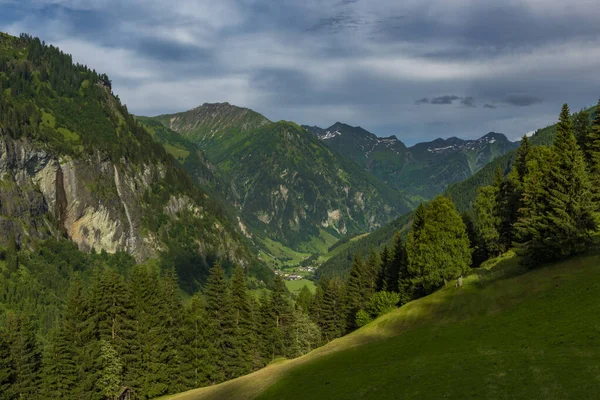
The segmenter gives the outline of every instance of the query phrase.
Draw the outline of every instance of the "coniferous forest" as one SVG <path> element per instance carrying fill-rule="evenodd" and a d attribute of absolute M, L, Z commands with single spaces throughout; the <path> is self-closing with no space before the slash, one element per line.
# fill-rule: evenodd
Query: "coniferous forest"
<path fill-rule="evenodd" d="M 198 255 L 204 248 L 195 242 L 200 231 L 182 217 L 167 229 L 168 219 L 163 202 L 171 201 L 170 187 L 200 200 L 198 204 L 227 221 L 229 211 L 212 204 L 171 157 L 118 101 L 106 101 L 112 88 L 109 77 L 72 62 L 71 57 L 25 34 L 17 40 L 26 55 L 0 51 L 0 133 L 12 139 L 44 144 L 44 150 L 77 159 L 93 158 L 99 152 L 115 163 L 163 163 L 165 181 L 146 193 L 148 211 L 142 226 L 164 242 L 154 257 L 138 259 L 125 251 L 106 252 L 79 248 L 46 210 L 47 235 L 38 239 L 7 233 L 6 245 L 0 249 L 0 399 L 114 399 L 125 388 L 130 388 L 135 399 L 149 399 L 228 381 L 255 371 L 281 358 L 296 358 L 362 327 L 394 309 L 455 283 L 486 261 L 514 249 L 525 266 L 532 269 L 585 252 L 593 247 L 600 204 L 600 101 L 592 116 L 584 111 L 572 114 L 565 103 L 560 113 L 553 143 L 549 146 L 533 146 L 525 135 L 509 168 L 496 170 L 493 185 L 479 187 L 473 206 L 460 213 L 449 196 L 441 195 L 421 204 L 406 218 L 408 229 L 397 230 L 392 240 L 381 247 L 372 247 L 366 256 L 359 250 L 346 267 L 348 274 L 321 275 L 314 293 L 306 286 L 292 295 L 280 275 L 262 277 L 259 296 L 256 290 L 258 278 L 247 265 L 225 254 Z M 50 108 L 56 113 L 56 124 L 71 127 L 77 136 L 46 122 Z M 0 176 L 0 190 L 14 183 Z M 238 241 L 249 248 L 249 237 Z"/>

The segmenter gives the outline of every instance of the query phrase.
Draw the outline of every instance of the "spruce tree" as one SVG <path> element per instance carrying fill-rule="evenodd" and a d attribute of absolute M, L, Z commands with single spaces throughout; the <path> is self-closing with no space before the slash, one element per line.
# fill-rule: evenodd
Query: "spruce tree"
<path fill-rule="evenodd" d="M 307 285 L 304 285 L 296 297 L 296 305 L 303 313 L 308 314 L 310 313 L 311 306 L 313 302 L 314 297 Z"/>
<path fill-rule="evenodd" d="M 113 348 L 108 340 L 102 339 L 100 342 L 100 352 L 99 363 L 98 380 L 97 385 L 100 390 L 100 394 L 106 399 L 113 399 L 117 396 L 123 380 L 123 367 L 122 362 L 116 350 Z"/>
<path fill-rule="evenodd" d="M 285 355 L 286 340 L 287 328 L 291 325 L 292 312 L 292 308 L 288 298 L 285 286 L 285 282 L 281 276 L 277 275 L 274 280 L 273 289 L 270 294 L 270 302 L 269 300 L 271 315 L 274 323 L 271 338 L 273 351 L 272 354 L 272 360 L 276 357 Z"/>
<path fill-rule="evenodd" d="M 360 253 L 356 253 L 352 263 L 349 276 L 346 284 L 345 297 L 346 316 L 347 316 L 345 331 L 349 332 L 357 328 L 355 317 L 357 312 L 362 308 L 368 299 L 364 298 L 365 289 L 367 278 L 366 268 L 361 258 Z"/>
<path fill-rule="evenodd" d="M 573 122 L 573 133 L 575 137 L 576 141 L 583 153 L 584 159 L 587 162 L 591 161 L 588 159 L 589 154 L 589 145 L 588 141 L 590 132 L 590 116 L 585 110 L 581 110 L 580 112 L 574 115 Z"/>
<path fill-rule="evenodd" d="M 395 237 L 394 252 L 394 257 L 392 261 L 397 265 L 398 277 L 396 290 L 391 290 L 391 288 L 386 291 L 392 293 L 397 292 L 399 295 L 399 304 L 401 305 L 407 303 L 413 298 L 414 294 L 412 278 L 408 268 L 408 258 L 405 241 L 398 232 Z"/>
<path fill-rule="evenodd" d="M 589 174 L 593 197 L 593 200 L 596 205 L 595 211 L 600 211 L 600 99 L 595 109 L 593 121 L 588 133 L 587 146 L 587 157 Z"/>
<path fill-rule="evenodd" d="M 12 398 L 12 390 L 15 379 L 15 370 L 8 340 L 7 333 L 0 329 L 0 400 L 7 400 Z"/>
<path fill-rule="evenodd" d="M 399 232 L 397 232 L 394 237 L 392 258 L 388 264 L 387 280 L 387 291 L 392 292 L 397 292 L 402 289 L 404 292 L 403 300 L 408 301 L 410 290 L 407 285 L 410 278 L 407 268 L 407 262 L 408 264 L 406 249 L 404 240 Z M 415 220 L 419 223 L 421 216 L 418 217 L 419 219 L 415 216 Z"/>
<path fill-rule="evenodd" d="M 225 272 L 218 261 L 211 269 L 205 292 L 207 314 L 214 327 L 214 332 L 212 346 L 214 350 L 213 357 L 215 366 L 213 370 L 213 375 L 211 379 L 214 382 L 221 382 L 225 380 L 233 378 L 240 369 L 241 359 L 241 349 L 236 337 L 235 326 L 235 316 L 231 296 L 225 276 Z"/>
<path fill-rule="evenodd" d="M 207 385 L 211 376 L 213 375 L 211 358 L 214 353 L 212 346 L 214 332 L 206 311 L 204 307 L 203 300 L 200 294 L 195 294 L 185 307 L 185 326 L 183 332 L 183 355 L 184 359 L 183 364 L 185 368 L 181 371 L 187 384 L 187 389 L 195 388 Z"/>
<path fill-rule="evenodd" d="M 415 229 L 409 233 L 407 241 L 408 265 L 408 271 L 411 276 L 413 284 L 426 293 L 430 293 L 443 285 L 449 280 L 454 279 L 467 272 L 471 261 L 471 252 L 465 225 L 450 199 L 443 196 L 439 196 L 427 206 L 423 220 L 420 224 L 419 229 Z"/>
<path fill-rule="evenodd" d="M 30 317 L 10 315 L 7 322 L 8 341 L 15 373 L 15 379 L 12 388 L 13 394 L 20 398 L 27 399 L 39 397 L 40 387 L 40 373 L 41 355 L 38 346 L 36 335 L 36 328 L 34 323 Z"/>
<path fill-rule="evenodd" d="M 241 348 L 241 361 L 239 366 L 239 370 L 234 372 L 237 376 L 246 374 L 252 371 L 253 363 L 253 356 L 256 343 L 255 331 L 250 300 L 247 290 L 247 288 L 244 270 L 239 264 L 234 271 L 231 283 L 232 304 L 235 315 L 235 326 L 237 341 Z"/>
<path fill-rule="evenodd" d="M 322 314 L 320 326 L 324 341 L 327 342 L 341 336 L 344 332 L 347 320 L 346 315 L 347 307 L 345 303 L 345 291 L 343 281 L 336 279 L 327 280 L 324 289 L 321 310 Z"/>
<path fill-rule="evenodd" d="M 520 146 L 517 150 L 517 152 L 514 167 L 518 176 L 518 178 L 522 185 L 525 176 L 527 175 L 527 159 L 531 148 L 528 137 L 525 135 L 521 138 Z"/>
<path fill-rule="evenodd" d="M 538 173 L 530 173 L 526 178 L 524 188 L 524 205 L 523 216 L 518 223 L 520 237 L 525 262 L 532 266 L 551 261 L 561 259 L 585 250 L 590 242 L 591 233 L 595 228 L 592 212 L 594 207 L 583 155 L 574 136 L 568 107 L 565 103 L 562 109 L 557 127 L 557 133 L 546 165 L 542 164 Z"/>
<path fill-rule="evenodd" d="M 501 219 L 498 214 L 499 208 L 498 200 L 500 189 L 497 185 L 492 186 L 486 186 L 479 188 L 474 207 L 476 219 L 475 222 L 476 231 L 482 242 L 486 254 L 486 258 L 494 257 L 502 253 L 503 249 L 500 232 Z"/>
<path fill-rule="evenodd" d="M 388 246 L 385 244 L 381 252 L 380 259 L 381 263 L 380 264 L 380 268 L 377 277 L 376 291 L 383 291 L 387 290 L 387 274 L 388 266 L 391 260 L 390 252 Z"/>
<path fill-rule="evenodd" d="M 72 398 L 77 396 L 75 391 L 78 381 L 78 374 L 76 362 L 77 356 L 72 341 L 72 337 L 68 336 L 64 328 L 61 323 L 57 328 L 50 333 L 43 355 L 41 376 L 42 380 L 42 397 L 47 399 L 66 398 Z"/>

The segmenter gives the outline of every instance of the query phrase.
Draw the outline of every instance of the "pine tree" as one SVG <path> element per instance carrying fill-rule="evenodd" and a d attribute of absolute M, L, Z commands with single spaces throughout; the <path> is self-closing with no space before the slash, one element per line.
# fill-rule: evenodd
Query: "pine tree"
<path fill-rule="evenodd" d="M 292 308 L 286 294 L 285 282 L 281 276 L 277 275 L 274 280 L 273 289 L 270 294 L 270 305 L 271 317 L 274 323 L 271 337 L 273 350 L 272 355 L 273 360 L 276 356 L 285 356 L 286 335 L 286 331 L 291 323 L 291 316 Z"/>
<path fill-rule="evenodd" d="M 356 253 L 352 263 L 349 276 L 346 284 L 345 297 L 346 316 L 347 318 L 345 330 L 347 333 L 357 328 L 355 317 L 357 312 L 362 308 L 368 299 L 364 298 L 366 279 L 367 279 L 366 268 L 361 258 L 360 253 Z"/>
<path fill-rule="evenodd" d="M 366 301 L 376 292 L 377 288 L 377 282 L 382 262 L 379 254 L 372 248 L 371 248 L 368 256 L 365 262 L 365 279 L 362 296 Z"/>
<path fill-rule="evenodd" d="M 494 257 L 502 253 L 504 249 L 501 243 L 501 236 L 499 230 L 501 224 L 501 220 L 498 214 L 499 208 L 498 200 L 500 189 L 497 185 L 492 186 L 486 186 L 479 188 L 474 207 L 476 218 L 475 226 L 477 233 L 481 240 L 487 256 L 486 258 Z"/>
<path fill-rule="evenodd" d="M 316 324 L 303 312 L 300 310 L 294 310 L 292 317 L 292 323 L 289 330 L 290 343 L 285 355 L 289 358 L 293 358 L 298 357 L 311 351 L 321 343 L 320 330 Z"/>
<path fill-rule="evenodd" d="M 187 389 L 195 388 L 207 385 L 211 376 L 213 375 L 212 364 L 210 358 L 214 352 L 212 345 L 212 340 L 214 332 L 205 310 L 202 297 L 197 293 L 190 300 L 185 309 L 185 327 L 183 333 L 183 356 L 184 358 L 183 365 L 188 368 L 181 371 L 187 383 Z"/>
<path fill-rule="evenodd" d="M 214 351 L 212 356 L 215 364 L 211 380 L 214 382 L 220 382 L 234 377 L 239 368 L 241 356 L 241 349 L 239 345 L 236 341 L 235 326 L 235 315 L 229 290 L 224 271 L 219 262 L 216 262 L 214 266 L 211 268 L 205 291 L 206 305 L 209 320 L 214 326 L 214 332 L 212 344 Z"/>
<path fill-rule="evenodd" d="M 520 146 L 517 150 L 516 160 L 515 161 L 514 168 L 518 176 L 518 181 L 522 184 L 527 173 L 527 161 L 529 152 L 531 148 L 528 137 L 525 135 L 521 138 Z"/>
<path fill-rule="evenodd" d="M 387 245 L 384 245 L 380 255 L 381 265 L 378 274 L 377 278 L 376 291 L 383 291 L 387 290 L 387 277 L 386 275 L 391 258 L 389 250 Z"/>
<path fill-rule="evenodd" d="M 346 324 L 346 313 L 347 307 L 344 302 L 346 296 L 344 286 L 342 281 L 338 279 L 326 280 L 326 285 L 323 289 L 323 295 L 321 311 L 322 315 L 320 320 L 321 322 L 320 326 L 324 341 L 327 342 L 341 336 L 344 332 Z"/>
<path fill-rule="evenodd" d="M 133 269 L 130 284 L 132 310 L 131 317 L 134 322 L 132 336 L 129 342 L 129 349 L 127 361 L 129 363 L 125 376 L 126 385 L 133 388 L 137 396 L 144 399 L 157 397 L 167 393 L 170 382 L 168 366 L 165 362 L 165 347 L 168 342 L 168 335 L 165 329 L 162 312 L 156 312 L 162 308 L 163 294 L 157 265 L 151 263 L 138 265 Z M 98 343 L 98 355 L 100 348 Z"/>
<path fill-rule="evenodd" d="M 31 399 L 35 398 L 39 395 L 40 375 L 39 377 L 41 357 L 36 337 L 36 329 L 31 317 L 10 315 L 7 322 L 8 341 L 13 365 L 15 373 L 15 379 L 12 387 L 12 391 L 18 398 Z"/>
<path fill-rule="evenodd" d="M 116 350 L 113 348 L 108 340 L 102 339 L 100 342 L 100 356 L 98 362 L 99 366 L 98 379 L 97 385 L 103 398 L 108 399 L 112 399 L 116 397 L 122 384 L 123 374 L 123 367 L 122 362 Z"/>
<path fill-rule="evenodd" d="M 296 297 L 296 305 L 304 314 L 309 314 L 314 297 L 307 285 L 304 285 Z"/>
<path fill-rule="evenodd" d="M 425 211 L 425 215 L 419 229 L 410 232 L 407 239 L 408 270 L 413 282 L 418 288 L 422 288 L 425 293 L 429 293 L 445 284 L 449 280 L 454 279 L 467 272 L 471 261 L 471 252 L 469 246 L 469 241 L 463 221 L 449 198 L 443 196 L 439 196 L 428 205 Z"/>
<path fill-rule="evenodd" d="M 76 388 L 78 380 L 78 372 L 76 362 L 77 356 L 72 341 L 73 338 L 68 335 L 64 327 L 61 323 L 49 336 L 49 340 L 44 350 L 41 375 L 42 379 L 42 397 L 47 399 L 66 398 L 71 398 L 76 396 L 74 388 Z"/>
<path fill-rule="evenodd" d="M 241 347 L 241 352 L 240 369 L 234 372 L 236 376 L 244 375 L 252 371 L 253 363 L 253 356 L 256 343 L 255 331 L 250 300 L 247 290 L 245 275 L 243 268 L 238 265 L 234 271 L 231 283 L 232 304 L 235 315 L 235 325 L 237 340 Z"/>
<path fill-rule="evenodd" d="M 600 210 L 600 99 L 595 109 L 594 117 L 591 128 L 589 129 L 587 141 L 587 148 L 586 146 L 588 167 L 594 203 L 596 204 L 596 211 Z"/>
<path fill-rule="evenodd" d="M 406 302 L 409 301 L 410 294 L 410 290 L 408 286 L 408 282 L 410 279 L 410 275 L 407 268 L 407 263 L 408 263 L 405 243 L 400 233 L 397 232 L 394 237 L 392 258 L 388 264 L 387 283 L 387 291 L 392 292 L 404 291 L 402 299 Z M 421 219 L 421 215 L 415 214 L 415 218 L 413 221 L 413 226 L 420 224 Z"/>
<path fill-rule="evenodd" d="M 8 400 L 12 398 L 12 386 L 15 380 L 15 369 L 14 367 L 7 335 L 4 331 L 0 330 L 0 400 Z"/>
<path fill-rule="evenodd" d="M 395 237 L 394 250 L 394 257 L 392 262 L 396 264 L 398 273 L 397 290 L 386 290 L 389 292 L 397 292 L 399 295 L 399 304 L 401 305 L 410 301 L 414 295 L 414 289 L 411 275 L 408 268 L 408 258 L 406 244 L 401 235 L 398 232 Z"/>
<path fill-rule="evenodd" d="M 596 228 L 592 215 L 593 205 L 590 184 L 586 173 L 583 155 L 576 141 L 572 128 L 569 109 L 565 103 L 560 114 L 556 137 L 546 165 L 542 164 L 538 173 L 530 173 L 525 179 L 523 202 L 523 216 L 517 225 L 521 239 L 521 246 L 526 263 L 532 266 L 546 262 L 561 259 L 585 250 L 590 241 L 591 232 Z"/>
<path fill-rule="evenodd" d="M 573 133 L 575 137 L 577 143 L 583 152 L 584 158 L 588 163 L 590 161 L 588 157 L 589 153 L 589 145 L 588 141 L 590 132 L 590 116 L 585 110 L 581 110 L 580 112 L 574 115 L 573 122 Z"/>

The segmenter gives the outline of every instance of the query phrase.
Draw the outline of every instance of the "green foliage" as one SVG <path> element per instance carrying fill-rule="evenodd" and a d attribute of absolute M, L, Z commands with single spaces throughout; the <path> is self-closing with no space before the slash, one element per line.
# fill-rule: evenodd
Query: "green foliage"
<path fill-rule="evenodd" d="M 117 395 L 122 383 L 122 378 L 123 366 L 118 354 L 114 349 L 109 342 L 105 340 L 101 340 L 100 345 L 100 356 L 98 361 L 100 368 L 98 376 L 98 385 L 100 392 L 105 398 L 110 399 L 115 398 Z"/>
<path fill-rule="evenodd" d="M 591 232 L 596 228 L 592 215 L 593 207 L 591 189 L 582 152 L 577 144 L 573 131 L 568 107 L 565 103 L 562 109 L 554 143 L 547 157 L 534 167 L 532 162 L 530 172 L 525 178 L 523 200 L 523 217 L 517 222 L 522 250 L 526 261 L 530 266 L 564 258 L 583 251 L 589 246 Z"/>
<path fill-rule="evenodd" d="M 407 241 L 408 269 L 413 285 L 426 293 L 430 293 L 450 280 L 454 279 L 467 272 L 471 262 L 470 242 L 466 233 L 466 228 L 452 201 L 448 197 L 439 196 L 425 208 L 423 221 L 415 219 L 413 223 L 413 229 L 409 233 Z"/>
<path fill-rule="evenodd" d="M 485 250 L 488 255 L 495 256 L 499 255 L 503 250 L 499 229 L 500 229 L 501 220 L 498 214 L 499 205 L 497 201 L 500 189 L 499 186 L 483 186 L 478 192 L 474 207 L 476 219 L 476 227 L 477 233 L 480 237 Z"/>

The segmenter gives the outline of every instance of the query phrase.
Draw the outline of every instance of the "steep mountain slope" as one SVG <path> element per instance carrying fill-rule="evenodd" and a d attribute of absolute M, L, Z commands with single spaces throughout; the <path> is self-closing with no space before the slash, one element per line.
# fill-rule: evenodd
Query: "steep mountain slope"
<path fill-rule="evenodd" d="M 434 398 L 458 399 L 471 398 L 589 398 L 595 396 L 597 388 L 597 369 L 600 364 L 600 342 L 597 333 L 599 307 L 595 293 L 600 289 L 599 256 L 584 256 L 522 274 L 517 259 L 510 256 L 492 261 L 463 280 L 464 286 L 458 289 L 452 285 L 429 296 L 412 302 L 383 316 L 362 328 L 300 358 L 277 362 L 258 372 L 218 385 L 168 397 L 169 400 L 183 400 L 232 398 L 241 399 L 290 399 L 323 398 L 331 399 Z M 565 373 L 565 365 L 578 373 Z"/>
<path fill-rule="evenodd" d="M 19 246 L 26 246 L 38 239 L 44 239 L 54 235 L 64 235 L 77 243 L 80 249 L 111 252 L 127 251 L 140 261 L 161 255 L 165 266 L 176 266 L 182 280 L 192 291 L 206 275 L 208 266 L 216 257 L 243 264 L 266 281 L 271 275 L 258 260 L 224 213 L 205 191 L 192 184 L 188 176 L 178 164 L 129 113 L 112 93 L 109 79 L 83 66 L 73 64 L 71 57 L 28 36 L 18 38 L 0 35 L 0 180 L 0 246 L 14 236 Z M 206 164 L 204 173 L 208 181 L 210 167 Z"/>
<path fill-rule="evenodd" d="M 464 140 L 454 137 L 447 139 L 437 139 L 431 142 L 420 143 L 408 148 L 394 136 L 381 138 L 359 127 L 354 127 L 338 122 L 329 128 L 305 127 L 334 150 L 350 158 L 378 178 L 416 201 L 428 199 L 445 190 L 448 185 L 466 179 L 484 166 L 491 160 L 518 146 L 511 142 L 502 134 L 491 132 L 477 140 Z"/>
<path fill-rule="evenodd" d="M 273 123 L 253 111 L 225 104 L 207 104 L 184 113 L 153 118 L 176 130 L 183 136 L 193 141 L 205 151 L 207 156 L 232 183 L 239 194 L 239 200 L 236 204 L 253 234 L 274 239 L 296 250 L 311 252 L 316 250 L 315 240 L 323 236 L 323 232 L 339 237 L 348 233 L 369 231 L 381 226 L 394 217 L 409 210 L 408 205 L 399 194 L 371 176 L 354 163 L 331 150 L 307 131 L 292 123 L 284 121 Z"/>

